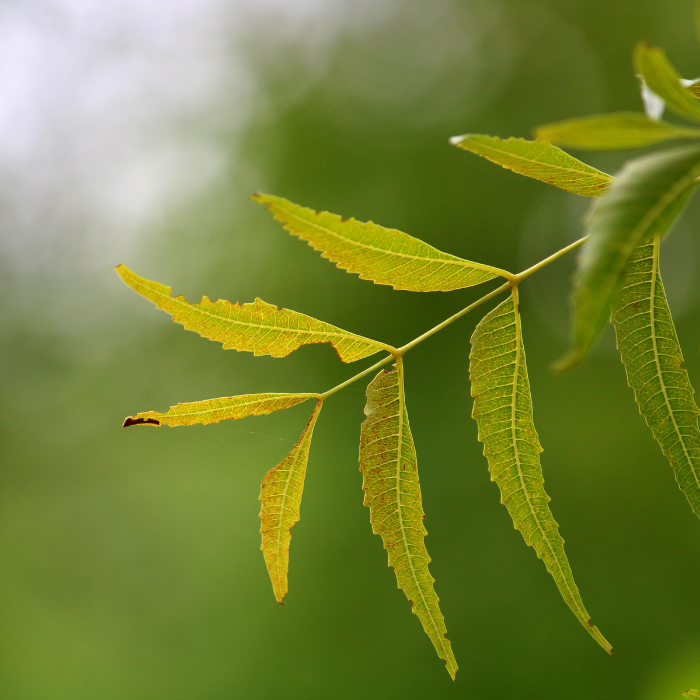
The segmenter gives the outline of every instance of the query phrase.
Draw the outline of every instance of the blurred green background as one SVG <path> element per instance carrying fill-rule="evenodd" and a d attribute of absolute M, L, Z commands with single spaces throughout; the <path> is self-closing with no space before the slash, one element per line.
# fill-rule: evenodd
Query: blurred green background
<path fill-rule="evenodd" d="M 119 262 L 195 301 L 202 295 L 247 303 L 258 297 L 398 346 L 483 294 L 484 288 L 423 295 L 378 286 L 338 270 L 271 220 L 249 197 L 258 188 L 307 205 L 401 229 L 453 254 L 514 270 L 533 263 L 580 235 L 587 203 L 448 146 L 448 137 L 468 131 L 527 137 L 538 123 L 598 112 L 641 108 L 630 56 L 639 38 L 663 45 L 686 78 L 700 74 L 700 53 L 689 0 L 277 0 L 262 1 L 6 0 L 0 5 L 0 445 L 0 699 L 5 700 L 220 700 L 406 698 L 670 700 L 700 683 L 700 527 L 638 412 L 609 334 L 588 363 L 570 375 L 554 378 L 548 367 L 566 349 L 572 255 L 523 284 L 524 332 L 547 487 L 587 609 L 617 651 L 611 659 L 590 639 L 564 604 L 544 567 L 513 528 L 476 439 L 468 381 L 469 338 L 480 314 L 469 315 L 406 356 L 407 400 L 419 457 L 431 568 L 461 672 L 453 684 L 397 585 L 379 538 L 372 535 L 357 460 L 364 382 L 329 399 L 315 431 L 300 522 L 293 530 L 289 597 L 284 608 L 275 603 L 259 545 L 259 482 L 296 442 L 308 416 L 306 404 L 272 416 L 213 426 L 157 430 L 119 427 L 125 415 L 198 399 L 264 391 L 324 391 L 372 362 L 344 367 L 329 346 L 305 347 L 284 360 L 238 354 L 187 332 L 123 285 L 112 269 Z M 663 271 L 692 381 L 700 382 L 699 201 L 695 201 L 663 250 Z M 626 154 L 583 155 L 596 167 L 615 172 Z"/>

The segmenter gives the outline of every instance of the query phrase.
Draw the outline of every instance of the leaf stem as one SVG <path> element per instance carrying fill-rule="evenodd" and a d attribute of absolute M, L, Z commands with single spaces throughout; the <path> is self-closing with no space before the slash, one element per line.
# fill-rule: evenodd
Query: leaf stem
<path fill-rule="evenodd" d="M 515 284 L 517 285 L 521 280 L 526 278 L 552 262 L 558 259 L 572 250 L 576 249 L 588 240 L 589 236 L 585 236 L 565 247 L 548 257 L 538 263 L 515 275 Z"/>
<path fill-rule="evenodd" d="M 588 240 L 588 235 L 565 247 L 534 265 L 515 275 L 508 274 L 509 281 L 498 287 L 405 345 L 397 349 L 383 359 L 342 383 L 322 394 L 318 395 L 320 399 L 324 399 L 360 379 L 375 370 L 387 364 L 394 359 L 398 360 L 407 352 L 418 344 L 440 331 L 447 326 L 489 300 L 517 286 L 521 281 L 580 246 Z"/>

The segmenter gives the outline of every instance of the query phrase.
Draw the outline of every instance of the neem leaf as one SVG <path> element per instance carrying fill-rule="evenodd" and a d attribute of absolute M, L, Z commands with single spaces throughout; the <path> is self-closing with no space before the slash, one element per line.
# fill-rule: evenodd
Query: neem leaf
<path fill-rule="evenodd" d="M 180 403 L 164 413 L 154 411 L 139 413 L 126 418 L 123 427 L 135 425 L 169 426 L 173 427 L 200 424 L 211 424 L 226 420 L 234 420 L 250 416 L 266 415 L 276 411 L 288 408 L 312 398 L 317 398 L 317 394 L 296 394 L 268 393 L 219 398 L 189 403 Z"/>
<path fill-rule="evenodd" d="M 520 138 L 503 139 L 491 136 L 474 134 L 450 138 L 450 143 L 468 151 L 475 153 L 512 171 L 547 183 L 576 194 L 592 197 L 599 197 L 603 195 L 612 181 L 612 177 L 582 162 L 549 143 L 541 141 L 530 141 Z"/>
<path fill-rule="evenodd" d="M 157 308 L 168 311 L 176 322 L 210 340 L 222 342 L 225 349 L 233 349 L 252 352 L 256 355 L 270 355 L 274 357 L 285 357 L 302 345 L 328 342 L 332 344 L 343 362 L 352 362 L 372 355 L 381 350 L 393 351 L 391 347 L 382 343 L 359 336 L 295 311 L 280 309 L 259 299 L 247 304 L 233 304 L 224 300 L 212 301 L 205 296 L 199 304 L 190 304 L 183 296 L 171 297 L 172 288 L 138 276 L 123 265 L 115 268 L 124 282 L 138 293 L 156 304 Z"/>
<path fill-rule="evenodd" d="M 252 199 L 264 205 L 289 232 L 308 242 L 311 247 L 322 252 L 322 256 L 337 264 L 339 268 L 359 274 L 361 279 L 371 280 L 378 284 L 390 285 L 399 290 L 420 291 L 448 291 L 476 285 L 499 276 L 509 276 L 507 272 L 490 266 L 472 262 L 442 252 L 422 241 L 398 230 L 385 228 L 371 222 L 359 222 L 353 218 L 343 221 L 340 216 L 326 212 L 319 212 L 297 205 L 283 198 L 257 192 Z"/>
<path fill-rule="evenodd" d="M 367 388 L 366 419 L 361 428 L 360 462 L 365 494 L 365 505 L 369 506 L 373 533 L 380 534 L 388 553 L 389 565 L 394 568 L 398 584 L 412 603 L 412 610 L 418 617 L 453 680 L 458 668 L 449 641 L 446 637 L 446 629 L 428 567 L 430 560 L 424 541 L 426 534 L 417 467 L 416 451 L 411 433 L 405 404 L 402 362 L 400 358 L 392 371 L 381 370 Z"/>
<path fill-rule="evenodd" d="M 282 462 L 268 472 L 262 481 L 260 499 L 262 505 L 260 515 L 261 521 L 262 549 L 277 602 L 282 603 L 288 591 L 289 548 L 291 540 L 291 529 L 300 518 L 300 504 L 302 496 L 310 444 L 314 427 L 324 401 L 319 400 L 299 442 Z"/>
<path fill-rule="evenodd" d="M 686 370 L 682 368 L 683 357 L 665 294 L 659 270 L 659 234 L 648 238 L 635 248 L 629 261 L 612 310 L 611 319 L 616 331 L 618 346 L 627 375 L 629 385 L 633 388 L 640 411 L 674 470 L 678 484 L 688 499 L 696 515 L 700 518 L 700 430 L 698 426 L 698 410 L 693 396 L 694 392 Z"/>
<path fill-rule="evenodd" d="M 661 48 L 650 46 L 644 42 L 637 44 L 634 57 L 636 70 L 640 74 L 648 88 L 665 101 L 668 107 L 677 114 L 693 121 L 700 122 L 700 106 L 682 85 L 680 76 L 668 59 Z"/>
<path fill-rule="evenodd" d="M 471 340 L 470 371 L 474 401 L 473 414 L 479 428 L 479 440 L 483 442 L 492 480 L 497 483 L 501 492 L 501 502 L 506 506 L 515 526 L 544 562 L 566 603 L 589 633 L 607 652 L 612 653 L 612 647 L 592 623 L 579 594 L 564 548 L 564 543 L 548 505 L 550 498 L 545 491 L 539 455 L 542 451 L 533 422 L 531 396 L 520 322 L 518 291 L 514 288 L 511 296 L 483 318 L 475 330 Z"/>
<path fill-rule="evenodd" d="M 610 309 L 622 275 L 634 248 L 645 238 L 657 234 L 661 237 L 666 234 L 686 203 L 700 171 L 700 145 L 667 150 L 638 158 L 627 163 L 605 197 L 598 203 L 588 220 L 589 239 L 579 260 L 579 273 L 576 280 L 574 319 L 575 323 L 574 348 L 554 367 L 558 371 L 563 371 L 576 365 L 585 358 L 609 317 Z"/>
<path fill-rule="evenodd" d="M 690 689 L 688 690 L 687 690 L 682 693 L 683 697 L 688 698 L 700 698 L 700 691 L 699 691 L 695 689 Z"/>
<path fill-rule="evenodd" d="M 665 122 L 655 121 L 640 113 L 622 112 L 566 120 L 538 127 L 535 131 L 536 138 L 568 147 L 592 150 L 617 150 L 641 148 L 672 139 L 693 138 L 700 138 L 700 129 L 682 127 Z"/>

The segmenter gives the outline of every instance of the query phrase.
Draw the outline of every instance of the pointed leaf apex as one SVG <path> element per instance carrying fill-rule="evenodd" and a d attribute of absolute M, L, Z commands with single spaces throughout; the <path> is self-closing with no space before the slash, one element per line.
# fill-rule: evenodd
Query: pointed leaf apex
<path fill-rule="evenodd" d="M 449 143 L 452 145 L 457 145 L 470 136 L 468 135 L 461 135 L 459 136 L 454 136 L 449 139 Z"/>
<path fill-rule="evenodd" d="M 567 372 L 578 366 L 583 361 L 583 355 L 577 347 L 569 351 L 561 358 L 554 363 L 551 368 L 554 374 L 559 375 Z"/>

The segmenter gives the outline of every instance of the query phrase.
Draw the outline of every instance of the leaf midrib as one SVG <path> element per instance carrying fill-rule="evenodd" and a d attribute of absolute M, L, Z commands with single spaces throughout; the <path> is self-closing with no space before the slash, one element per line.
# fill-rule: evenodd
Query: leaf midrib
<path fill-rule="evenodd" d="M 494 274 L 496 276 L 505 276 L 504 270 L 479 263 L 463 260 L 434 249 L 438 252 L 448 256 L 446 259 L 412 255 L 379 248 L 353 240 L 318 224 L 317 222 L 308 220 L 286 209 L 284 210 L 290 219 L 294 219 L 298 223 L 306 224 L 315 228 L 326 234 L 334 237 L 355 246 L 386 255 L 391 255 L 417 261 L 428 262 L 438 262 L 444 264 L 452 264 L 460 267 L 476 269 Z M 424 245 L 428 246 L 430 245 L 418 240 Z M 295 235 L 301 235 L 296 232 Z"/>
<path fill-rule="evenodd" d="M 678 427 L 673 409 L 669 400 L 661 367 L 657 344 L 657 340 L 655 306 L 655 297 L 658 265 L 659 239 L 659 234 L 655 234 L 653 244 L 652 277 L 650 295 L 650 322 L 653 352 L 659 381 L 667 410 L 670 417 L 676 434 L 683 449 L 686 460 L 693 476 L 697 487 L 700 489 L 700 481 L 693 466 L 693 463 L 687 450 L 684 438 Z"/>
<path fill-rule="evenodd" d="M 560 170 L 566 172 L 581 174 L 585 174 L 599 179 L 607 183 L 611 183 L 614 179 L 612 177 L 594 169 L 589 170 L 585 169 L 577 169 L 554 164 L 547 162 L 539 161 L 496 148 L 480 141 L 475 141 L 485 149 L 489 149 L 492 151 L 502 155 L 506 155 L 516 160 L 522 161 L 529 164 L 536 164 Z"/>
<path fill-rule="evenodd" d="M 396 464 L 396 479 L 397 509 L 403 545 L 409 564 L 414 584 L 418 590 L 434 631 L 435 637 L 440 640 L 440 645 L 443 656 L 453 677 L 457 673 L 451 662 L 450 655 L 446 648 L 444 637 L 441 633 L 433 617 L 431 609 L 427 602 L 414 568 L 410 549 L 407 540 L 403 519 L 401 496 L 401 473 L 405 404 L 402 360 L 399 356 L 397 360 L 397 376 L 399 392 L 399 413 L 398 440 Z"/>
<path fill-rule="evenodd" d="M 522 341 L 517 288 L 514 288 L 512 298 L 514 310 L 516 337 L 516 352 L 512 398 L 511 403 L 511 423 L 514 452 L 520 483 L 530 511 L 545 542 L 564 582 L 568 593 L 577 610 L 577 615 L 582 621 L 587 619 L 587 615 L 582 611 L 578 602 L 577 596 L 573 594 L 560 562 L 532 504 L 529 493 L 525 485 L 518 448 L 516 428 L 516 404 L 521 356 Z"/>
<path fill-rule="evenodd" d="M 286 327 L 279 327 L 252 323 L 236 319 L 236 321 L 204 310 L 199 305 L 191 304 L 185 300 L 147 287 L 151 291 L 155 294 L 188 309 L 208 316 L 214 319 L 230 324 L 236 324 L 254 328 L 293 333 L 303 335 L 322 335 L 336 337 L 349 340 L 358 341 L 370 345 L 391 351 L 388 345 L 351 333 L 342 333 L 323 331 L 317 331 L 298 329 Z M 240 309 L 243 305 L 235 304 L 231 304 L 232 307 L 236 306 Z M 212 304 L 217 303 L 210 300 Z"/>

